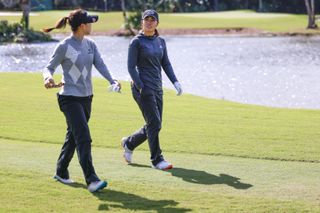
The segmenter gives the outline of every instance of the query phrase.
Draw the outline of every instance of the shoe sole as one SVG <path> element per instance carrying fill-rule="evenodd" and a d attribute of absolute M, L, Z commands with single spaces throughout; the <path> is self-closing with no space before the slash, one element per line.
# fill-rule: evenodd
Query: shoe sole
<path fill-rule="evenodd" d="M 96 191 L 97 191 L 101 190 L 107 186 L 107 182 L 104 181 L 97 189 Z"/>
<path fill-rule="evenodd" d="M 173 165 L 169 165 L 168 167 L 162 169 L 156 168 L 156 167 L 152 165 L 152 168 L 160 170 L 165 171 L 169 170 L 173 168 Z"/>
<path fill-rule="evenodd" d="M 162 170 L 165 170 L 163 171 L 169 170 L 173 168 L 173 165 L 169 165 L 169 166 Z"/>
<path fill-rule="evenodd" d="M 100 190 L 101 190 L 107 186 L 107 182 L 103 181 L 103 183 L 97 187 L 97 189 L 93 191 L 89 191 L 92 193 L 97 192 Z"/>
<path fill-rule="evenodd" d="M 53 178 L 54 179 L 60 182 L 61 183 L 68 185 L 74 183 L 74 182 L 75 181 L 71 180 L 68 182 L 63 181 L 62 178 L 56 175 L 54 175 Z"/>
<path fill-rule="evenodd" d="M 127 164 L 131 164 L 132 162 L 127 160 L 125 156 L 125 154 L 123 154 L 124 159 Z"/>

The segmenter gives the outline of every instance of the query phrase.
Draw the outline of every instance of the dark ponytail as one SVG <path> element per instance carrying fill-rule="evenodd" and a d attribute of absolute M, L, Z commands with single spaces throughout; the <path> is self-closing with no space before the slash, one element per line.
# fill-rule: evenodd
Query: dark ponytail
<path fill-rule="evenodd" d="M 67 23 L 71 26 L 71 30 L 74 32 L 76 32 L 79 26 L 83 23 L 84 23 L 83 20 L 87 15 L 86 11 L 85 11 L 81 9 L 76 9 L 69 14 L 69 16 L 61 18 L 56 24 L 56 26 L 52 28 L 46 28 L 42 30 L 45 32 L 49 32 L 55 29 L 58 29 L 65 28 L 65 27 Z"/>
<path fill-rule="evenodd" d="M 70 25 L 70 18 L 68 17 L 64 17 L 62 18 L 57 22 L 55 27 L 51 28 L 44 28 L 43 31 L 48 33 L 49 32 L 55 29 L 61 29 L 66 27 L 67 22 L 69 22 Z"/>

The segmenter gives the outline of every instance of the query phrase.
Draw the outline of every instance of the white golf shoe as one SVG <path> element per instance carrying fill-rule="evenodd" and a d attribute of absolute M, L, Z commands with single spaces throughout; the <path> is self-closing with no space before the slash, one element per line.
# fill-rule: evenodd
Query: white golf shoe
<path fill-rule="evenodd" d="M 56 175 L 54 175 L 53 178 L 58 181 L 64 184 L 70 184 L 75 182 L 73 180 L 69 178 L 70 179 L 61 178 L 60 176 Z"/>
<path fill-rule="evenodd" d="M 88 189 L 91 193 L 96 192 L 100 190 L 101 190 L 107 186 L 107 182 L 105 181 L 96 181 L 91 183 L 90 183 L 88 187 Z"/>
<path fill-rule="evenodd" d="M 153 168 L 161 170 L 168 170 L 173 168 L 173 165 L 170 163 L 164 160 L 160 162 L 155 166 L 153 164 L 152 167 Z"/>
<path fill-rule="evenodd" d="M 125 160 L 128 164 L 132 163 L 132 157 L 133 151 L 132 151 L 129 149 L 128 148 L 125 143 L 125 142 L 127 139 L 126 137 L 122 138 L 121 143 L 121 144 L 124 150 L 123 156 Z"/>

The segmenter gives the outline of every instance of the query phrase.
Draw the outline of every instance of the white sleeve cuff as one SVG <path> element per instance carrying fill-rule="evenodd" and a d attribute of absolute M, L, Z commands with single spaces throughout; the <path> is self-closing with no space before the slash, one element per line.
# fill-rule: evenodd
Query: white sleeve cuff
<path fill-rule="evenodd" d="M 53 79 L 51 78 L 53 78 L 52 74 L 48 71 L 43 71 L 43 79 L 45 80 L 49 78 Z"/>

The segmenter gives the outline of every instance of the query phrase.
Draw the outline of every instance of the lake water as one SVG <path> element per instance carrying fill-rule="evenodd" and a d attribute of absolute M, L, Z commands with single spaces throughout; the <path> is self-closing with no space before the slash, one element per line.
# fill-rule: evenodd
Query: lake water
<path fill-rule="evenodd" d="M 320 89 L 320 74 L 319 70 L 320 64 L 320 37 L 259 37 L 225 36 L 179 36 L 165 36 L 167 43 L 169 56 L 177 77 L 180 81 L 186 93 L 197 95 L 210 98 L 221 99 L 244 103 L 278 107 L 295 108 L 305 108 L 320 109 L 319 93 Z M 53 42 L 44 44 L 20 44 L 0 45 L 0 72 L 39 72 L 47 63 L 57 43 Z M 95 40 L 104 60 L 115 78 L 128 81 L 130 77 L 126 69 L 127 57 L 127 50 L 130 39 L 121 37 L 90 36 Z M 174 89 L 164 73 L 163 78 L 165 87 Z M 94 70 L 93 75 L 100 76 L 98 72 Z M 60 67 L 57 72 L 62 72 Z"/>

